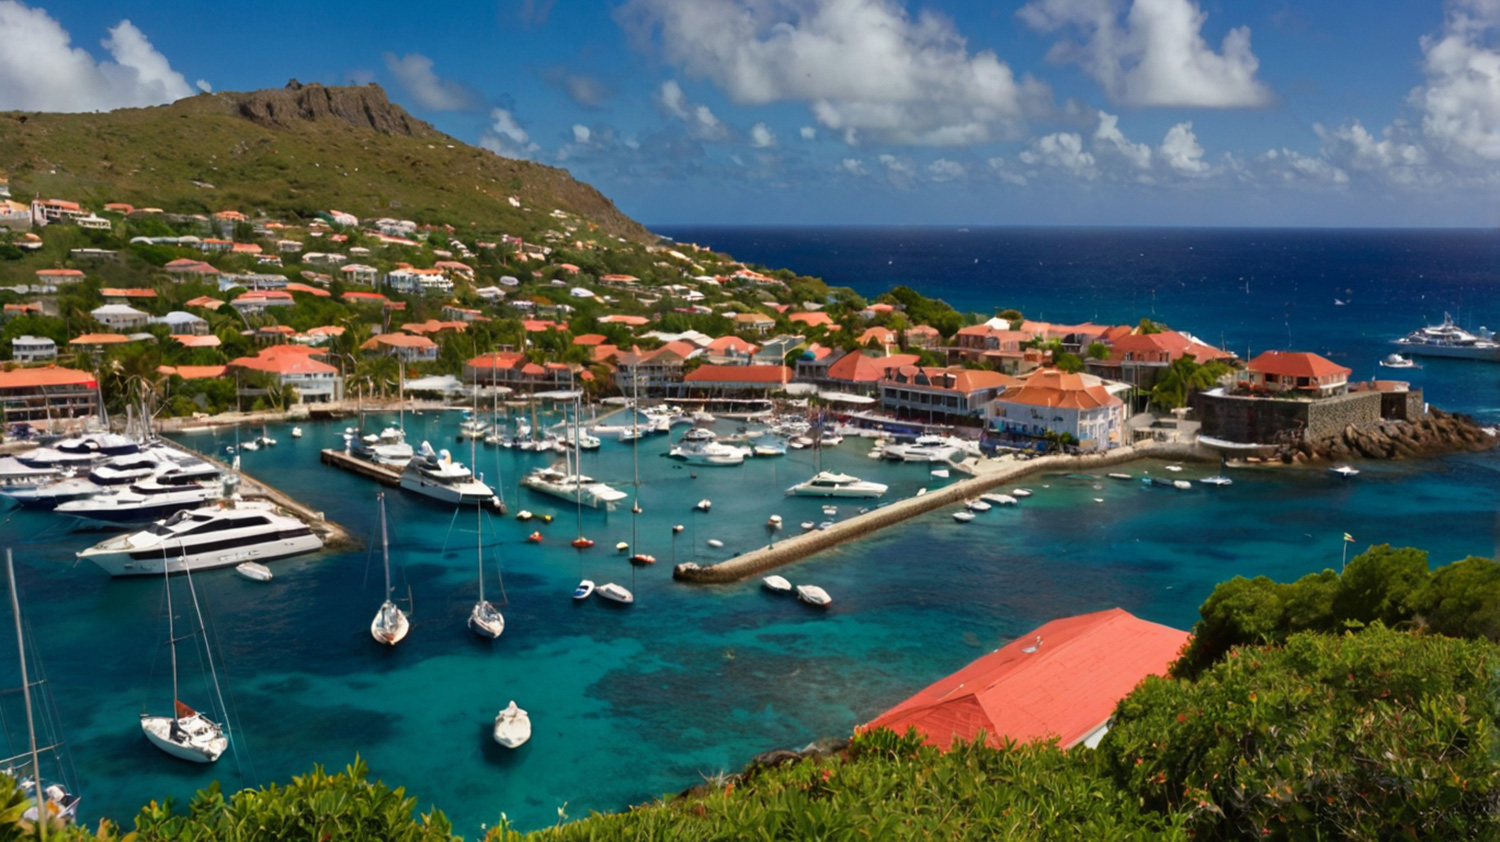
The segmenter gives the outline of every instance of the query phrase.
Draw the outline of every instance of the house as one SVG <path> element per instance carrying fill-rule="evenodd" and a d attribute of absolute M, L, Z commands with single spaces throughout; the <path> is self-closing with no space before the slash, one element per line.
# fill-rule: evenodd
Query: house
<path fill-rule="evenodd" d="M 454 304 L 442 306 L 440 313 L 444 319 L 452 321 L 471 322 L 487 320 L 478 309 L 460 307 Z"/>
<path fill-rule="evenodd" d="M 170 274 L 182 276 L 192 275 L 201 276 L 219 275 L 219 270 L 207 263 L 186 258 L 180 258 L 168 262 L 163 268 Z"/>
<path fill-rule="evenodd" d="M 144 300 L 158 298 L 155 290 L 143 288 L 104 288 L 99 291 L 105 299 L 136 300 Z"/>
<path fill-rule="evenodd" d="M 341 401 L 344 393 L 344 379 L 337 368 L 312 358 L 316 352 L 312 349 L 294 345 L 275 345 L 263 349 L 252 357 L 241 357 L 231 361 L 228 366 L 231 371 L 264 373 L 273 377 L 281 388 L 295 387 L 299 403 Z M 242 382 L 238 391 L 241 396 L 260 396 L 266 394 L 266 390 L 243 386 Z"/>
<path fill-rule="evenodd" d="M 228 366 L 224 365 L 194 366 L 173 366 L 161 365 L 157 370 L 164 375 L 180 377 L 185 380 L 216 379 L 222 377 L 228 370 Z"/>
<path fill-rule="evenodd" d="M 433 263 L 433 268 L 442 272 L 453 278 L 459 278 L 470 281 L 474 280 L 474 269 L 468 265 L 459 261 L 447 260 L 440 260 Z"/>
<path fill-rule="evenodd" d="M 106 347 L 125 343 L 131 341 L 131 337 L 115 333 L 86 333 L 69 340 L 69 346 L 83 352 L 98 353 L 103 351 Z"/>
<path fill-rule="evenodd" d="M 236 242 L 232 244 L 230 251 L 234 254 L 242 254 L 258 256 L 262 254 L 262 247 L 254 243 L 244 243 Z"/>
<path fill-rule="evenodd" d="M 715 340 L 703 349 L 705 357 L 711 362 L 719 364 L 749 364 L 752 356 L 759 347 L 734 335 L 726 335 Z"/>
<path fill-rule="evenodd" d="M 14 422 L 49 422 L 80 417 L 98 416 L 101 404 L 99 387 L 94 373 L 49 366 L 41 368 L 19 368 L 8 371 L 0 370 L 0 424 L 8 425 Z"/>
<path fill-rule="evenodd" d="M 346 282 L 366 286 L 374 286 L 378 278 L 379 273 L 375 267 L 363 264 L 353 263 L 340 267 L 340 273 Z"/>
<path fill-rule="evenodd" d="M 40 227 L 55 222 L 63 222 L 75 220 L 83 217 L 87 214 L 78 203 L 55 199 L 42 200 L 36 198 L 31 204 L 32 224 Z"/>
<path fill-rule="evenodd" d="M 96 321 L 114 330 L 126 330 L 142 328 L 149 322 L 149 314 L 124 304 L 105 304 L 90 311 L 91 317 Z"/>
<path fill-rule="evenodd" d="M 1056 369 L 1041 369 L 1026 376 L 1018 385 L 1008 388 L 990 403 L 986 426 L 1003 441 L 1015 444 L 1034 444 L 1045 440 L 1050 435 L 1068 435 L 1076 439 L 1083 450 L 1102 450 L 1121 445 L 1126 414 L 1124 403 L 1106 388 L 1100 378 L 1087 374 L 1065 373 Z"/>
<path fill-rule="evenodd" d="M 1012 330 L 1008 327 L 998 327 L 989 323 L 961 328 L 954 337 L 954 348 L 950 360 L 954 358 L 987 363 L 997 370 L 1012 374 L 1018 374 L 1035 368 L 1045 360 L 1045 353 L 1025 346 L 1038 337 L 1034 334 L 1023 330 Z"/>
<path fill-rule="evenodd" d="M 814 342 L 803 349 L 795 362 L 796 377 L 799 381 L 814 383 L 827 383 L 828 368 L 841 356 L 833 349 Z"/>
<path fill-rule="evenodd" d="M 676 340 L 650 351 L 642 351 L 638 346 L 617 354 L 616 386 L 626 393 L 637 390 L 644 395 L 660 395 L 682 382 L 684 362 L 703 353 L 700 348 L 686 341 Z"/>
<path fill-rule="evenodd" d="M 28 314 L 33 314 L 41 315 L 43 312 L 43 308 L 40 302 L 22 302 L 18 303 L 6 303 L 0 311 L 5 319 Z"/>
<path fill-rule="evenodd" d="M 91 230 L 110 230 L 112 226 L 111 222 L 107 219 L 98 216 L 90 212 L 87 216 L 80 217 L 75 220 L 75 223 L 78 227 Z"/>
<path fill-rule="evenodd" d="M 1189 355 L 1198 363 L 1217 361 L 1229 362 L 1236 359 L 1234 355 L 1201 342 L 1192 337 L 1174 330 L 1165 330 L 1157 333 L 1133 333 L 1114 339 L 1110 344 L 1110 356 L 1102 360 L 1089 358 L 1085 361 L 1087 370 L 1101 377 L 1125 382 L 1142 389 L 1150 389 L 1161 374 L 1175 361 Z"/>
<path fill-rule="evenodd" d="M 214 335 L 173 334 L 170 338 L 187 348 L 208 348 L 219 347 L 223 344 L 220 339 Z"/>
<path fill-rule="evenodd" d="M 813 327 L 822 327 L 831 332 L 836 331 L 840 328 L 827 313 L 819 311 L 813 312 L 802 311 L 789 314 L 787 319 L 792 323 L 798 323 Z"/>
<path fill-rule="evenodd" d="M 206 308 L 210 310 L 217 310 L 223 306 L 226 302 L 207 296 L 200 296 L 185 302 L 185 306 Z"/>
<path fill-rule="evenodd" d="M 330 291 L 323 288 L 297 282 L 290 282 L 285 285 L 284 290 L 293 293 L 301 293 L 310 295 L 316 298 L 330 298 L 332 294 Z"/>
<path fill-rule="evenodd" d="M 1017 382 L 1014 377 L 998 372 L 949 367 L 943 368 L 909 365 L 889 370 L 886 377 L 879 382 L 881 408 L 903 418 L 919 418 L 931 422 L 984 417 L 990 401 Z"/>
<path fill-rule="evenodd" d="M 275 242 L 278 252 L 285 254 L 293 254 L 301 251 L 304 245 L 299 241 L 287 239 L 280 239 Z"/>
<path fill-rule="evenodd" d="M 360 224 L 358 218 L 351 214 L 336 210 L 329 210 L 324 214 L 320 214 L 321 217 L 325 218 L 334 224 L 346 227 L 356 227 Z"/>
<path fill-rule="evenodd" d="M 575 367 L 560 363 L 549 363 L 544 366 L 529 362 L 518 352 L 503 351 L 489 353 L 470 359 L 465 366 L 465 378 L 474 384 L 499 385 L 531 391 L 572 387 L 574 381 Z"/>
<path fill-rule="evenodd" d="M 36 270 L 35 274 L 39 281 L 46 285 L 52 285 L 82 281 L 85 273 L 79 269 L 56 268 Z"/>
<path fill-rule="evenodd" d="M 247 314 L 264 312 L 268 307 L 277 306 L 291 306 L 296 304 L 292 294 L 283 290 L 250 290 L 229 301 L 230 305 L 238 311 Z"/>
<path fill-rule="evenodd" d="M 862 332 L 858 339 L 858 344 L 863 347 L 873 347 L 883 349 L 888 349 L 897 344 L 897 338 L 895 332 L 887 328 L 875 326 L 869 328 Z"/>
<path fill-rule="evenodd" d="M 737 330 L 748 332 L 763 336 L 768 334 L 775 326 L 775 320 L 765 314 L 752 312 L 736 314 L 734 320 Z"/>
<path fill-rule="evenodd" d="M 897 308 L 893 305 L 886 303 L 876 303 L 868 306 L 859 312 L 859 316 L 865 321 L 870 321 L 879 317 L 889 315 L 894 312 Z"/>
<path fill-rule="evenodd" d="M 32 214 L 29 206 L 21 203 L 15 202 L 5 197 L 0 197 L 0 228 L 5 228 L 17 231 L 23 231 L 32 227 Z"/>
<path fill-rule="evenodd" d="M 208 253 L 220 253 L 229 252 L 232 248 L 234 244 L 232 240 L 217 238 L 205 238 L 200 241 L 199 247 L 201 251 Z"/>
<path fill-rule="evenodd" d="M 364 303 L 369 304 L 378 304 L 383 305 L 390 302 L 384 294 L 370 292 L 352 291 L 346 291 L 341 296 L 341 300 L 354 304 Z"/>
<path fill-rule="evenodd" d="M 12 349 L 12 358 L 15 362 L 26 364 L 42 362 L 49 362 L 55 360 L 57 355 L 57 347 L 55 342 L 52 338 L 24 335 L 11 339 Z"/>
<path fill-rule="evenodd" d="M 1081 745 L 1095 747 L 1106 732 L 1117 704 L 1148 676 L 1164 676 L 1189 637 L 1187 632 L 1138 619 L 1119 607 L 1104 611 L 1051 621 L 932 684 L 858 728 L 861 732 L 884 728 L 902 734 L 914 727 L 926 744 L 947 751 L 957 739 L 970 743 L 981 736 L 990 747 L 1056 738 L 1063 749 Z"/>
<path fill-rule="evenodd" d="M 903 331 L 903 336 L 905 347 L 918 349 L 931 350 L 937 348 L 941 341 L 941 334 L 936 328 L 923 324 L 910 327 Z"/>
<path fill-rule="evenodd" d="M 773 391 L 783 390 L 793 376 L 791 369 L 783 365 L 720 365 L 704 364 L 683 377 L 683 391 L 690 394 L 738 395 L 763 396 Z"/>
<path fill-rule="evenodd" d="M 843 355 L 829 365 L 821 382 L 815 381 L 821 386 L 828 386 L 858 394 L 874 393 L 878 390 L 879 382 L 887 376 L 889 371 L 904 366 L 918 365 L 921 357 L 911 354 L 897 354 L 883 357 L 871 355 L 864 351 L 854 351 Z"/>
<path fill-rule="evenodd" d="M 359 347 L 366 352 L 377 351 L 386 355 L 395 356 L 409 363 L 431 361 L 437 358 L 439 347 L 436 343 L 424 336 L 403 333 L 378 334 Z"/>
<path fill-rule="evenodd" d="M 649 324 L 651 319 L 641 316 L 618 314 L 610 314 L 599 318 L 599 323 L 612 324 L 622 324 L 633 327 L 641 327 Z"/>
<path fill-rule="evenodd" d="M 775 365 L 784 364 L 786 357 L 803 344 L 803 337 L 795 335 L 782 335 L 768 340 L 758 349 L 751 352 L 750 360 L 752 364 L 771 364 Z"/>
<path fill-rule="evenodd" d="M 1348 393 L 1348 379 L 1351 369 L 1338 365 L 1315 353 L 1271 350 L 1261 353 L 1249 362 L 1241 375 L 1241 384 L 1252 393 L 1261 393 L 1287 397 L 1326 397 Z"/>
<path fill-rule="evenodd" d="M 165 324 L 173 335 L 202 335 L 209 334 L 210 330 L 209 323 L 204 319 L 194 314 L 183 311 L 172 311 L 163 316 L 150 318 L 148 324 Z"/>

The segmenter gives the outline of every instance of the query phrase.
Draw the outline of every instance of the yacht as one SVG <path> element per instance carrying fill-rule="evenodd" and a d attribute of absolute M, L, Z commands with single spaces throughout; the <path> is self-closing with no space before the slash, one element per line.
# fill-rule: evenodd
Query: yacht
<path fill-rule="evenodd" d="M 105 488 L 85 477 L 61 477 L 48 482 L 34 485 L 9 487 L 0 493 L 20 506 L 28 508 L 54 508 L 62 503 L 94 496 L 102 492 Z"/>
<path fill-rule="evenodd" d="M 616 503 L 628 496 L 626 492 L 582 474 L 571 474 L 554 467 L 543 467 L 534 470 L 521 480 L 520 484 L 535 491 L 593 508 L 613 511 Z"/>
<path fill-rule="evenodd" d="M 0 458 L 0 486 L 8 487 L 14 484 L 34 484 L 43 477 L 60 475 L 65 469 L 82 469 L 109 457 L 135 453 L 141 449 L 141 443 L 132 437 L 109 433 L 93 433 L 82 436 L 60 440 L 53 445 L 33 448 L 17 455 Z"/>
<path fill-rule="evenodd" d="M 1379 362 L 1380 367 L 1404 369 L 1420 368 L 1411 358 L 1395 353 L 1388 355 Z"/>
<path fill-rule="evenodd" d="M 669 456 L 694 464 L 731 466 L 742 464 L 750 453 L 750 449 L 719 443 L 714 432 L 701 428 L 695 428 L 686 432 L 676 445 L 670 449 Z"/>
<path fill-rule="evenodd" d="M 132 524 L 147 523 L 186 509 L 200 508 L 220 498 L 222 493 L 218 483 L 172 483 L 149 477 L 128 487 L 62 503 L 54 510 L 59 513 L 86 520 L 117 524 Z"/>
<path fill-rule="evenodd" d="M 1500 342 L 1496 342 L 1493 332 L 1483 327 L 1474 332 L 1464 330 L 1455 324 L 1450 314 L 1445 313 L 1442 324 L 1425 326 L 1394 342 L 1409 354 L 1425 356 L 1444 357 L 1500 362 Z"/>
<path fill-rule="evenodd" d="M 271 503 L 260 501 L 233 501 L 227 503 L 179 512 L 140 531 L 107 540 L 75 554 L 80 559 L 92 562 L 113 576 L 159 575 L 164 572 L 194 571 L 234 565 L 251 560 L 263 562 L 312 552 L 322 548 L 322 541 L 306 524 L 286 514 Z"/>
<path fill-rule="evenodd" d="M 964 451 L 963 447 L 945 436 L 931 435 L 925 435 L 917 437 L 914 442 L 907 444 L 891 444 L 884 447 L 884 455 L 886 459 L 914 462 L 951 462 L 962 455 Z"/>
<path fill-rule="evenodd" d="M 888 489 L 887 485 L 870 481 L 866 481 L 850 475 L 829 471 L 822 471 L 807 481 L 794 485 L 787 490 L 788 495 L 802 496 L 870 498 L 882 496 Z"/>
<path fill-rule="evenodd" d="M 403 470 L 400 479 L 400 487 L 444 502 L 462 504 L 498 505 L 498 499 L 490 487 L 476 478 L 467 467 L 453 461 L 447 450 L 434 451 L 429 442 L 424 441 L 416 454 Z"/>
<path fill-rule="evenodd" d="M 404 432 L 398 428 L 387 427 L 378 434 L 370 434 L 360 435 L 355 428 L 347 428 L 344 435 L 346 448 L 351 455 L 384 465 L 402 467 L 415 455 L 412 446 L 404 441 Z"/>

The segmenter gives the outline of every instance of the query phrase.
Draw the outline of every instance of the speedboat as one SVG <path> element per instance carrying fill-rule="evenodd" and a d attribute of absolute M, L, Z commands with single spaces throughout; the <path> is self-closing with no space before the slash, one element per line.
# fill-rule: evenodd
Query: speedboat
<path fill-rule="evenodd" d="M 629 562 L 635 566 L 647 566 L 656 563 L 656 556 L 645 553 L 637 553 L 629 556 Z"/>
<path fill-rule="evenodd" d="M 632 604 L 634 600 L 633 594 L 623 586 L 612 582 L 598 586 L 596 593 L 600 597 L 613 602 L 626 605 Z"/>
<path fill-rule="evenodd" d="M 962 510 L 954 513 L 952 516 L 955 521 L 962 523 L 967 523 L 975 519 L 975 515 L 972 511 Z"/>
<path fill-rule="evenodd" d="M 922 435 L 909 444 L 892 444 L 885 446 L 883 450 L 884 458 L 914 462 L 952 462 L 964 453 L 964 447 L 947 437 L 935 435 Z"/>
<path fill-rule="evenodd" d="M 1381 360 L 1379 364 L 1381 367 L 1405 369 L 1420 367 L 1413 360 L 1396 353 L 1391 353 Z"/>
<path fill-rule="evenodd" d="M 286 514 L 270 503 L 259 501 L 234 501 L 227 503 L 179 512 L 141 531 L 110 539 L 76 553 L 77 558 L 92 562 L 113 576 L 161 575 L 165 567 L 168 572 L 195 571 L 233 565 L 246 561 L 268 561 L 313 552 L 322 548 L 322 540 L 304 523 Z"/>
<path fill-rule="evenodd" d="M 709 512 L 712 506 L 712 502 L 709 499 L 705 498 L 697 502 L 694 507 L 696 511 L 705 512 Z"/>
<path fill-rule="evenodd" d="M 1231 485 L 1234 481 L 1230 478 L 1220 474 L 1200 478 L 1199 482 L 1206 485 L 1221 487 Z"/>
<path fill-rule="evenodd" d="M 594 581 L 587 579 L 582 579 L 573 593 L 573 599 L 579 601 L 584 600 L 594 593 L 596 587 Z"/>
<path fill-rule="evenodd" d="M 1018 498 L 1024 498 L 1032 496 L 1033 492 L 1031 489 L 1022 487 L 1012 489 L 1011 496 Z"/>
<path fill-rule="evenodd" d="M 494 722 L 493 739 L 503 747 L 515 749 L 529 740 L 532 730 L 528 712 L 520 709 L 512 699 L 509 705 L 498 713 Z"/>
<path fill-rule="evenodd" d="M 1455 324 L 1450 314 L 1445 313 L 1443 324 L 1425 326 L 1394 342 L 1409 354 L 1490 361 L 1500 361 L 1500 342 L 1496 342 L 1494 333 L 1483 327 L 1473 332 L 1462 329 Z"/>
<path fill-rule="evenodd" d="M 593 508 L 612 511 L 616 503 L 628 496 L 626 492 L 582 474 L 568 473 L 553 467 L 536 468 L 521 480 L 520 484 L 535 491 Z"/>
<path fill-rule="evenodd" d="M 1340 465 L 1329 469 L 1330 472 L 1344 479 L 1349 479 L 1359 474 L 1360 470 L 1351 466 L 1345 465 Z"/>
<path fill-rule="evenodd" d="M 786 593 L 792 591 L 792 586 L 790 582 L 782 576 L 773 574 L 762 578 L 763 587 L 768 590 L 774 593 Z"/>
<path fill-rule="evenodd" d="M 802 602 L 819 607 L 828 607 L 831 603 L 831 598 L 825 590 L 815 585 L 800 585 L 796 587 L 797 598 Z"/>
<path fill-rule="evenodd" d="M 453 461 L 447 449 L 435 452 L 429 443 L 424 440 L 418 453 L 401 472 L 400 486 L 404 489 L 448 503 L 482 505 L 498 505 L 498 500 L 490 487 L 476 478 L 467 467 Z"/>
<path fill-rule="evenodd" d="M 269 582 L 273 577 L 272 571 L 264 565 L 256 562 L 244 562 L 237 565 L 235 569 L 242 577 L 255 581 L 264 582 Z"/>
<path fill-rule="evenodd" d="M 103 492 L 104 488 L 86 477 L 71 477 L 51 481 L 43 484 L 10 488 L 2 493 L 23 508 L 54 508 L 66 502 L 88 498 Z"/>
<path fill-rule="evenodd" d="M 686 432 L 676 445 L 671 448 L 668 455 L 693 464 L 729 466 L 742 464 L 747 456 L 751 453 L 750 449 L 719 443 L 714 432 L 700 428 L 695 428 Z"/>
<path fill-rule="evenodd" d="M 988 492 L 980 495 L 980 499 L 1000 506 L 1010 506 L 1017 505 L 1018 501 L 1015 497 L 1010 495 L 1001 493 Z"/>
<path fill-rule="evenodd" d="M 299 426 L 295 426 L 290 430 L 290 435 L 294 438 L 301 438 L 303 434 L 302 428 Z"/>
<path fill-rule="evenodd" d="M 966 506 L 970 511 L 979 512 L 988 511 L 992 508 L 992 504 L 982 499 L 975 499 L 967 502 Z"/>
<path fill-rule="evenodd" d="M 767 527 L 773 529 L 779 529 L 783 526 L 783 521 L 780 515 L 774 514 L 769 516 L 766 525 Z"/>
<path fill-rule="evenodd" d="M 862 480 L 855 476 L 829 471 L 823 471 L 814 475 L 811 479 L 793 486 L 787 490 L 787 495 L 804 496 L 867 498 L 882 496 L 888 489 L 887 485 L 875 482 Z"/>

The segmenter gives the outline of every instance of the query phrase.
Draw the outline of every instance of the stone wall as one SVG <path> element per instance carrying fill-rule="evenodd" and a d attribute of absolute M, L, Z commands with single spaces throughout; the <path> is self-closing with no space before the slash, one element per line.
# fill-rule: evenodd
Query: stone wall
<path fill-rule="evenodd" d="M 1202 434 L 1236 442 L 1253 443 L 1272 443 L 1303 438 L 1319 439 L 1338 433 L 1351 424 L 1356 426 L 1379 422 L 1382 418 L 1382 392 L 1361 392 L 1313 400 L 1289 400 L 1229 395 L 1198 394 L 1193 397 L 1192 405 L 1203 425 Z M 1420 394 L 1417 407 L 1420 414 Z"/>
<path fill-rule="evenodd" d="M 1339 433 L 1351 425 L 1357 427 L 1380 422 L 1382 405 L 1381 392 L 1359 392 L 1325 398 L 1310 402 L 1304 436 L 1314 440 L 1325 438 Z"/>

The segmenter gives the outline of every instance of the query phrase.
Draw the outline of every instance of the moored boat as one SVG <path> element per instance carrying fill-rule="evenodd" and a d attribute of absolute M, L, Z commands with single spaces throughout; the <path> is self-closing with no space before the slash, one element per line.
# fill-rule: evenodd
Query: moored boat
<path fill-rule="evenodd" d="M 528 741 L 531 735 L 532 728 L 528 713 L 522 709 L 512 700 L 509 705 L 498 713 L 495 720 L 492 735 L 495 742 L 504 747 L 514 749 Z"/>
<path fill-rule="evenodd" d="M 762 578 L 762 582 L 765 589 L 775 593 L 786 593 L 792 591 L 792 585 L 787 579 L 779 575 L 772 574 Z"/>
<path fill-rule="evenodd" d="M 599 597 L 615 603 L 627 605 L 632 604 L 634 600 L 633 594 L 626 588 L 618 584 L 612 582 L 598 586 L 595 592 Z"/>
<path fill-rule="evenodd" d="M 877 482 L 867 481 L 851 475 L 830 471 L 820 471 L 810 479 L 788 488 L 787 494 L 797 496 L 867 498 L 880 497 L 888 490 L 888 486 Z"/>
<path fill-rule="evenodd" d="M 1483 327 L 1472 332 L 1456 326 L 1451 315 L 1445 312 L 1442 324 L 1425 326 L 1394 342 L 1408 354 L 1417 355 L 1500 362 L 1500 341 L 1496 343 L 1494 333 Z"/>
<path fill-rule="evenodd" d="M 236 572 L 245 578 L 253 581 L 268 582 L 272 580 L 273 576 L 272 571 L 264 565 L 256 562 L 243 562 L 235 566 Z"/>
<path fill-rule="evenodd" d="M 271 503 L 259 501 L 231 501 L 212 506 L 181 511 L 140 531 L 107 540 L 75 554 L 79 559 L 90 561 L 113 576 L 125 576 L 159 574 L 165 569 L 172 573 L 235 565 L 245 561 L 268 561 L 313 552 L 322 547 L 322 540 L 304 523 L 286 514 Z"/>
<path fill-rule="evenodd" d="M 798 600 L 817 607 L 826 607 L 830 605 L 832 600 L 828 593 L 820 587 L 815 585 L 800 585 L 795 588 Z"/>

